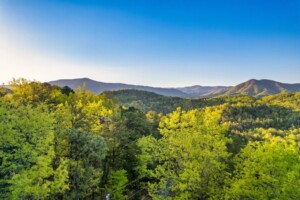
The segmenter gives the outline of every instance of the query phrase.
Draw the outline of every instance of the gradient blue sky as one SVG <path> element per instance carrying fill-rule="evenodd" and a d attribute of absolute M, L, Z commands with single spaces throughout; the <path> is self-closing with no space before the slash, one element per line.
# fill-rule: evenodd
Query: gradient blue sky
<path fill-rule="evenodd" d="M 109 0 L 105 1 L 97 0 L 0 0 L 0 81 L 6 82 L 14 77 L 22 77 L 44 81 L 65 78 L 87 77 L 101 81 L 110 82 L 121 82 L 157 86 L 183 86 L 199 84 L 204 85 L 234 85 L 252 78 L 261 79 L 265 78 L 290 83 L 300 82 L 300 0 L 200 0 L 196 1 L 188 0 L 122 0 Z"/>

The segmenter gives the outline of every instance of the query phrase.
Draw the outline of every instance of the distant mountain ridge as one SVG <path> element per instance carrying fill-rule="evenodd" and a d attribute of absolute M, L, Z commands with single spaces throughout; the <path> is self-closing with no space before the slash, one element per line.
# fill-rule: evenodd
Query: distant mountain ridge
<path fill-rule="evenodd" d="M 187 87 L 175 88 L 187 94 L 191 97 L 209 97 L 216 96 L 225 92 L 231 88 L 233 87 L 231 86 L 206 86 L 194 85 L 196 86 L 191 86 Z"/>
<path fill-rule="evenodd" d="M 177 97 L 187 97 L 189 96 L 185 93 L 179 90 L 172 88 L 165 88 L 153 87 L 137 85 L 133 85 L 120 83 L 108 83 L 100 82 L 86 78 L 81 78 L 77 79 L 64 79 L 53 81 L 47 82 L 52 85 L 57 85 L 62 87 L 64 86 L 68 86 L 73 89 L 75 89 L 84 84 L 85 84 L 86 88 L 92 92 L 96 94 L 98 94 L 107 91 L 126 89 L 133 89 L 140 90 L 157 93 L 158 94 L 166 96 Z"/>
<path fill-rule="evenodd" d="M 186 87 L 174 88 L 164 88 L 135 85 L 119 83 L 108 83 L 100 82 L 86 78 L 80 78 L 76 79 L 63 79 L 54 81 L 50 81 L 49 84 L 53 85 L 64 86 L 68 86 L 73 89 L 76 89 L 77 87 L 85 85 L 87 89 L 96 94 L 108 91 L 128 89 L 143 90 L 141 91 L 153 92 L 161 95 L 173 97 L 189 98 L 206 97 L 211 97 L 223 95 L 247 95 L 256 97 L 260 97 L 273 94 L 277 94 L 285 92 L 295 92 L 300 91 L 300 84 L 292 84 L 282 83 L 271 80 L 264 79 L 260 80 L 252 79 L 243 83 L 237 85 L 233 87 L 231 86 L 202 86 L 198 85 Z"/>

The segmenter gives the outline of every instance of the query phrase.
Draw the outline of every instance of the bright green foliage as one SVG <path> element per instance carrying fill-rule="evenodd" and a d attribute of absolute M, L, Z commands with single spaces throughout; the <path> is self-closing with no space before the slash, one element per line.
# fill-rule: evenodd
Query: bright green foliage
<path fill-rule="evenodd" d="M 300 131 L 300 93 L 288 93 L 264 97 L 260 99 L 247 96 L 223 96 L 214 98 L 190 99 L 167 97 L 147 92 L 132 90 L 114 91 L 99 95 L 95 95 L 87 91 L 84 86 L 74 91 L 67 87 L 52 86 L 46 83 L 33 82 L 23 79 L 11 81 L 9 89 L 0 86 L 0 199 L 105 199 L 105 195 L 111 193 L 111 199 L 266 199 L 300 199 L 299 189 L 300 171 L 299 163 Z M 120 101 L 121 108 L 111 97 Z"/>
<path fill-rule="evenodd" d="M 5 198 L 20 199 L 30 198 L 37 199 L 43 199 L 52 194 L 63 192 L 68 189 L 68 185 L 66 183 L 68 179 L 68 174 L 64 160 L 58 168 L 54 169 L 51 165 L 55 156 L 54 147 L 54 139 L 53 124 L 54 120 L 49 114 L 46 107 L 42 105 L 40 105 L 35 108 L 28 106 L 19 106 L 16 108 L 2 101 L 1 102 L 0 115 L 1 119 L 0 124 L 0 164 L 1 190 L 5 192 L 3 194 Z"/>
<path fill-rule="evenodd" d="M 21 170 L 23 161 L 10 152 L 6 154 L 14 158 L 16 160 L 10 160 L 12 165 L 6 168 L 16 167 L 18 172 L 14 177 L 1 178 L 1 188 L 0 192 L 7 196 L 9 192 L 16 198 L 31 198 L 44 199 L 50 196 L 54 199 L 79 197 L 84 198 L 88 197 L 93 198 L 100 195 L 103 163 L 102 162 L 106 154 L 107 148 L 106 143 L 101 137 L 93 134 L 99 134 L 102 126 L 98 117 L 111 115 L 115 105 L 109 100 L 103 96 L 96 96 L 84 90 L 78 90 L 75 94 L 68 88 L 61 88 L 37 82 L 31 82 L 24 79 L 20 79 L 12 81 L 10 86 L 14 92 L 6 94 L 3 98 L 7 100 L 8 104 L 7 109 L 3 112 L 5 117 L 8 113 L 18 114 L 18 117 L 14 116 L 15 121 L 8 119 L 10 123 L 6 123 L 14 132 L 16 128 L 20 131 L 18 137 L 29 139 L 24 133 L 33 130 L 32 136 L 41 138 L 37 147 L 34 142 L 25 145 L 20 154 L 25 156 L 24 160 L 30 164 L 34 164 L 32 160 L 27 159 L 41 154 L 41 160 L 44 162 L 37 162 L 37 167 L 33 167 L 29 170 Z M 3 130 L 7 137 L 12 137 L 11 141 L 17 143 L 21 142 L 12 133 L 7 130 Z M 74 128 L 88 131 L 93 133 L 88 133 L 77 131 L 69 131 Z M 34 120 L 28 115 L 35 110 Z M 80 141 L 76 140 L 74 134 L 80 132 L 80 136 L 77 135 Z M 25 131 L 19 130 L 24 127 L 26 127 Z M 39 150 L 39 146 L 46 149 Z M 30 186 L 33 181 L 36 185 Z M 21 192 L 24 196 L 18 197 Z M 77 148 L 87 148 L 83 149 L 75 150 Z M 85 151 L 85 155 L 79 154 Z M 13 194 L 10 190 L 15 189 Z M 27 184 L 28 188 L 22 186 Z M 15 122 L 17 127 L 13 127 Z M 21 128 L 19 123 L 23 123 Z M 43 128 L 48 128 L 47 132 Z M 47 153 L 39 152 L 43 150 Z"/>
<path fill-rule="evenodd" d="M 286 93 L 275 95 L 269 96 L 265 96 L 267 97 L 262 98 L 262 102 L 266 102 L 267 104 L 272 105 L 282 106 L 283 107 L 290 108 L 296 111 L 300 111 L 300 92 L 296 92 L 298 93 Z"/>
<path fill-rule="evenodd" d="M 148 136 L 142 138 L 138 140 L 137 145 L 141 148 L 141 152 L 138 156 L 139 162 L 139 164 L 136 168 L 139 174 L 139 177 L 142 178 L 144 177 L 153 178 L 155 177 L 154 168 L 156 167 L 157 159 L 154 159 L 159 157 L 161 152 L 160 149 L 163 149 L 163 147 L 159 141 L 152 136 Z"/>
<path fill-rule="evenodd" d="M 164 96 L 151 92 L 144 91 L 140 90 L 124 89 L 125 90 L 108 91 L 104 93 L 109 97 L 115 99 L 122 105 L 128 107 L 133 107 L 138 109 L 145 113 L 150 111 L 154 111 L 166 114 L 176 110 L 177 107 L 181 107 L 184 109 L 189 109 L 202 108 L 208 106 L 220 105 L 226 101 L 222 98 L 208 98 L 190 99 L 175 97 Z"/>
<path fill-rule="evenodd" d="M 268 142 L 250 142 L 235 159 L 235 169 L 233 178 L 229 182 L 226 194 L 226 199 L 272 199 L 284 200 L 287 199 L 300 199 L 300 161 L 299 148 L 293 143 L 288 143 L 283 140 L 274 139 Z"/>
<path fill-rule="evenodd" d="M 54 142 L 54 150 L 55 148 L 56 156 L 55 161 L 57 161 L 61 158 L 68 160 L 69 148 L 69 140 L 68 135 L 69 131 L 72 127 L 72 115 L 70 106 L 69 106 L 67 102 L 64 106 L 64 104 L 58 104 L 55 108 L 53 112 L 51 113 L 55 119 L 54 126 L 55 135 Z M 56 162 L 54 163 L 57 164 Z"/>
<path fill-rule="evenodd" d="M 288 141 L 286 142 L 296 142 L 300 147 L 300 129 L 279 130 L 278 129 L 270 128 L 268 129 L 258 128 L 248 132 L 249 136 L 250 135 L 253 140 L 264 141 L 269 141 L 275 139 Z"/>
<path fill-rule="evenodd" d="M 248 141 L 263 140 L 264 138 L 257 135 L 259 132 L 255 131 L 258 129 L 269 129 L 284 130 L 287 135 L 289 130 L 296 129 L 300 128 L 300 113 L 288 107 L 281 106 L 277 105 L 271 105 L 272 102 L 265 103 L 260 100 L 256 100 L 255 102 L 251 101 L 247 103 L 247 102 L 231 104 L 226 104 L 224 111 L 222 112 L 221 123 L 227 124 L 229 127 L 229 131 L 227 137 L 233 138 L 233 142 L 229 148 L 230 152 L 234 153 L 238 153 L 240 149 L 247 145 Z"/>
<path fill-rule="evenodd" d="M 160 113 L 155 112 L 157 111 L 150 111 L 148 112 L 147 112 L 146 116 L 148 121 L 152 123 L 159 122 L 161 118 L 163 115 Z"/>
<path fill-rule="evenodd" d="M 153 176 L 158 181 L 149 185 L 149 191 L 151 196 L 155 199 L 194 199 L 199 198 L 203 199 L 216 197 L 222 194 L 221 187 L 226 176 L 226 165 L 225 161 L 229 155 L 226 150 L 226 144 L 227 140 L 224 136 L 224 132 L 227 130 L 225 126 L 217 124 L 220 117 L 221 108 L 208 108 L 203 111 L 199 111 L 195 110 L 187 112 L 182 111 L 179 109 L 162 119 L 160 126 L 160 131 L 163 136 L 159 141 L 149 137 L 141 139 L 138 143 L 142 149 L 142 153 L 140 159 L 142 165 L 139 169 L 141 174 Z M 149 171 L 148 167 L 154 164 L 156 163 L 155 169 Z"/>
<path fill-rule="evenodd" d="M 32 82 L 25 79 L 15 79 L 10 83 L 10 87 L 14 93 L 7 95 L 8 100 L 9 99 L 13 99 L 16 103 L 25 105 L 27 104 L 38 105 L 38 104 L 43 102 L 49 104 L 47 105 L 54 104 L 55 104 L 62 100 L 62 96 L 61 89 L 56 87 L 53 87 L 46 83 Z"/>
<path fill-rule="evenodd" d="M 71 106 L 71 110 L 73 118 L 72 123 L 74 128 L 80 129 L 93 132 L 99 135 L 103 126 L 100 119 L 98 118 L 102 117 L 108 117 L 112 115 L 115 108 L 115 106 L 112 101 L 108 99 L 104 96 L 98 95 L 94 95 L 90 92 L 82 88 L 78 88 L 75 93 L 70 95 L 69 105 Z"/>
<path fill-rule="evenodd" d="M 122 169 L 123 170 L 112 171 L 110 175 L 108 183 L 108 188 L 109 186 L 108 192 L 110 195 L 112 199 L 125 200 L 126 200 L 128 196 L 125 194 L 126 190 L 126 185 L 128 181 L 126 171 Z"/>

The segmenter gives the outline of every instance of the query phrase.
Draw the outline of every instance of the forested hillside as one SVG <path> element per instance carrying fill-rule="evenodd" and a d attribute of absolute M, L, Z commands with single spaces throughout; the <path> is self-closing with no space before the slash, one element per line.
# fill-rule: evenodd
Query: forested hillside
<path fill-rule="evenodd" d="M 208 106 L 218 105 L 225 102 L 223 98 L 209 98 L 189 99 L 177 97 L 168 97 L 151 92 L 144 91 L 138 90 L 133 90 L 127 89 L 125 90 L 109 91 L 102 93 L 110 98 L 115 100 L 121 105 L 128 107 L 134 107 L 144 112 L 145 113 L 150 111 L 154 111 L 165 114 L 174 111 L 177 107 L 181 107 L 185 109 L 200 108 Z"/>
<path fill-rule="evenodd" d="M 0 89 L 0 199 L 110 199 L 114 200 L 131 199 L 259 199 L 300 199 L 300 93 L 286 93 L 258 98 L 247 96 L 222 96 L 217 98 L 195 99 L 186 99 L 166 97 L 152 93 L 133 90 L 125 90 L 95 95 L 83 88 L 79 88 L 74 91 L 68 87 L 59 87 L 44 83 L 34 82 L 23 79 L 11 81 L 9 89 Z"/>

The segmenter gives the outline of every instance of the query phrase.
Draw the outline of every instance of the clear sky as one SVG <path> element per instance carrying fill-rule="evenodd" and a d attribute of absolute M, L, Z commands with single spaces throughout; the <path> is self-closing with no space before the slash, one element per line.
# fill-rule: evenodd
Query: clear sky
<path fill-rule="evenodd" d="M 273 79 L 281 82 L 300 83 L 300 0 L 143 0 L 0 0 L 0 81 L 5 83 L 13 78 L 23 77 L 33 80 L 46 81 L 64 78 L 73 78 L 86 77 L 105 82 L 118 82 L 158 86 L 219 85 L 234 85 L 252 78 L 261 79 Z"/>

